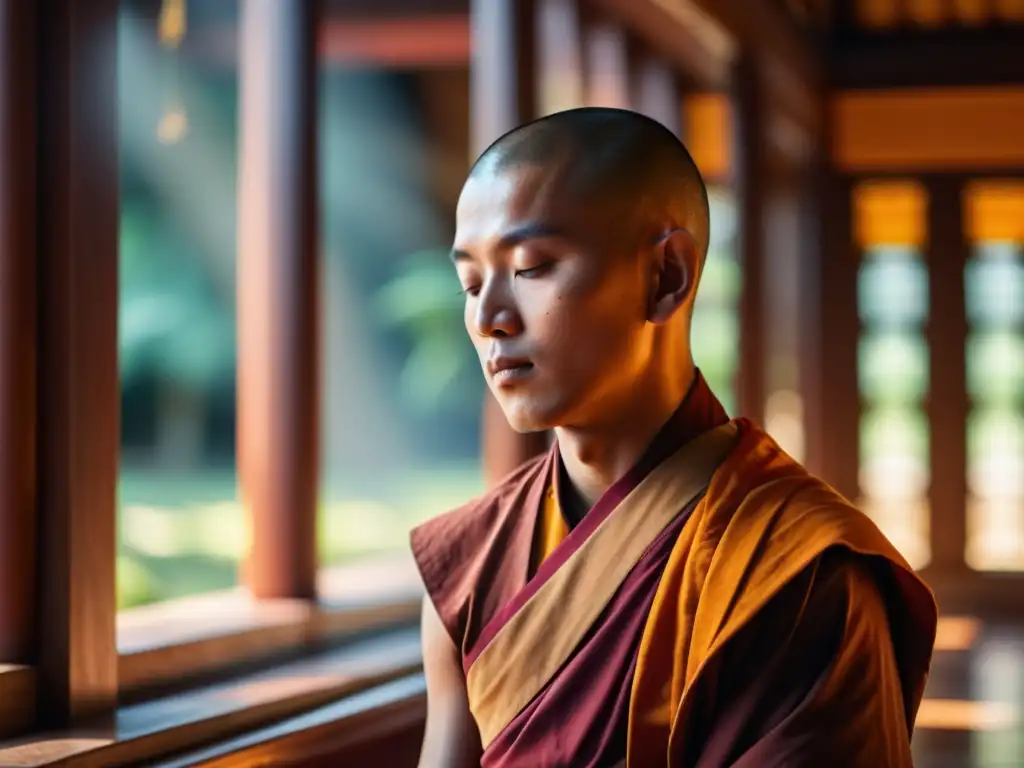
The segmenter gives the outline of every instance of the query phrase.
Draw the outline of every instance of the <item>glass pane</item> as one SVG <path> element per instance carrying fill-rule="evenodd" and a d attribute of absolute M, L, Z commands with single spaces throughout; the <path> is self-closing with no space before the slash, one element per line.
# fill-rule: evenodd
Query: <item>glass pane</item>
<path fill-rule="evenodd" d="M 858 351 L 858 369 L 861 392 L 865 400 L 878 405 L 899 405 L 920 402 L 927 392 L 929 384 L 929 352 L 926 340 L 919 334 L 895 332 L 869 333 L 862 335 Z"/>
<path fill-rule="evenodd" d="M 859 314 L 865 325 L 875 325 L 889 327 L 921 324 L 928 315 L 928 277 L 926 265 L 913 250 L 887 247 L 874 249 L 866 253 L 859 274 L 858 294 Z"/>
<path fill-rule="evenodd" d="M 234 67 L 212 67 L 176 47 L 181 35 L 215 23 L 218 30 L 234 29 L 238 19 L 217 0 L 195 0 L 187 4 L 188 22 L 159 26 L 145 2 L 122 2 L 118 37 L 121 182 L 120 289 L 121 443 L 119 521 L 118 605 L 126 607 L 234 585 L 244 537 L 235 481 L 235 170 L 237 81 Z"/>
<path fill-rule="evenodd" d="M 711 388 L 729 413 L 734 412 L 736 374 L 738 369 L 739 343 L 739 305 L 742 276 L 736 254 L 736 217 L 735 202 L 730 191 L 722 187 L 712 187 L 709 191 L 711 222 L 709 251 L 703 272 L 695 305 L 691 334 L 694 359 Z"/>
<path fill-rule="evenodd" d="M 330 213 L 322 219 L 322 347 L 324 379 L 322 414 L 322 481 L 319 544 L 322 563 L 335 564 L 362 555 L 407 549 L 410 526 L 465 502 L 482 490 L 479 435 L 484 382 L 476 356 L 463 326 L 461 289 L 448 259 L 457 189 L 440 178 L 436 157 L 459 158 L 447 172 L 460 181 L 467 168 L 468 147 L 448 145 L 435 103 L 463 102 L 468 96 L 468 80 L 435 73 L 412 75 L 371 68 L 351 70 L 324 63 L 321 73 L 321 207 Z"/>
<path fill-rule="evenodd" d="M 914 569 L 919 569 L 927 565 L 930 558 L 930 517 L 927 502 L 920 499 L 902 501 L 894 499 L 880 499 L 865 497 L 860 501 L 859 506 L 878 526 L 883 533 Z"/>
<path fill-rule="evenodd" d="M 861 451 L 860 484 L 862 493 L 868 497 L 905 500 L 926 494 L 929 482 L 929 424 L 926 416 L 920 409 L 902 408 L 868 409 L 863 413 L 861 423 Z"/>
<path fill-rule="evenodd" d="M 1008 405 L 1017 404 L 1024 405 L 1024 334 L 1010 330 L 973 333 L 967 340 L 967 365 L 968 391 L 975 400 L 991 406 L 999 403 Z"/>
<path fill-rule="evenodd" d="M 1024 500 L 1024 412 L 1017 410 L 992 408 L 973 411 L 968 422 L 968 482 L 971 493 L 982 498 L 1016 498 Z"/>
<path fill-rule="evenodd" d="M 967 313 L 972 324 L 1013 326 L 1024 323 L 1024 261 L 1018 248 L 1014 244 L 1000 243 L 980 244 L 975 250 L 975 258 L 968 263 L 965 274 Z"/>

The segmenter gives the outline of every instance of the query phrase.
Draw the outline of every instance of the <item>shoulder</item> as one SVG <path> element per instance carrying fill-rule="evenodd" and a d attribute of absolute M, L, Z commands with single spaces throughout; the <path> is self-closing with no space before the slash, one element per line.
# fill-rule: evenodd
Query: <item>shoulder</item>
<path fill-rule="evenodd" d="M 482 495 L 413 529 L 410 536 L 411 549 L 427 594 L 456 645 L 465 646 L 474 630 L 494 609 L 511 587 L 510 578 L 515 571 L 514 564 L 520 560 L 527 563 L 533 534 L 530 516 L 522 514 L 536 504 L 538 510 L 550 459 L 548 454 L 529 460 Z"/>

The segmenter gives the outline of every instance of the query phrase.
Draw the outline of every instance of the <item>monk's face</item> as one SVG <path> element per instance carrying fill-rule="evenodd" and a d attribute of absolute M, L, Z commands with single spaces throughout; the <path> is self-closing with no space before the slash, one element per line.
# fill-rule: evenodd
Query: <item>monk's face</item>
<path fill-rule="evenodd" d="M 597 425 L 620 409 L 629 396 L 631 383 L 645 364 L 651 346 L 647 317 L 647 268 L 639 250 L 639 240 L 612 201 L 587 198 L 570 190 L 565 173 L 557 168 L 528 165 L 508 169 L 478 172 L 467 181 L 459 201 L 453 257 L 465 295 L 465 326 L 477 352 L 487 382 L 513 428 L 524 432 L 561 426 L 578 428 Z"/>

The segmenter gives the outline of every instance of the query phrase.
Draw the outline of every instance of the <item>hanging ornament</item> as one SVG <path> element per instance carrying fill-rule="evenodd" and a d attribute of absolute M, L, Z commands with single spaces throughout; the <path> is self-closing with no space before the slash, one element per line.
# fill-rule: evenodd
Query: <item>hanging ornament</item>
<path fill-rule="evenodd" d="M 158 24 L 158 41 L 163 50 L 165 90 L 165 105 L 157 129 L 157 138 L 161 143 L 170 145 L 180 142 L 188 132 L 189 126 L 188 115 L 181 93 L 181 59 L 180 48 L 187 30 L 187 7 L 186 0 L 162 0 Z"/>

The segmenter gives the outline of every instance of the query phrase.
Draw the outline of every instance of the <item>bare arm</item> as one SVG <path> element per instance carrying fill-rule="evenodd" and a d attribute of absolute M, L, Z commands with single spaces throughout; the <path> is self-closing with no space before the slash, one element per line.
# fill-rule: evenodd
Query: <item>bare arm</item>
<path fill-rule="evenodd" d="M 479 732 L 469 709 L 464 676 L 459 652 L 449 635 L 429 598 L 424 598 L 422 616 L 422 641 L 424 666 L 427 688 L 428 708 L 425 735 L 419 763 L 420 768 L 475 768 L 479 766 L 482 750 Z"/>

